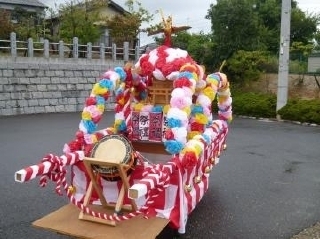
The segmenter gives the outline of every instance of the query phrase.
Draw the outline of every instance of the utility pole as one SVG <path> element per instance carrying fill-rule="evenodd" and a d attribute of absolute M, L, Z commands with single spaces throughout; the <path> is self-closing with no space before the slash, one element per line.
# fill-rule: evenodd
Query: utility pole
<path fill-rule="evenodd" d="M 276 109 L 277 111 L 287 104 L 288 88 L 288 83 L 289 63 L 289 59 L 290 37 L 290 30 L 291 8 L 291 0 L 282 0 L 281 17 L 281 27 L 280 40 L 279 59 L 278 82 L 277 100 L 277 104 Z"/>

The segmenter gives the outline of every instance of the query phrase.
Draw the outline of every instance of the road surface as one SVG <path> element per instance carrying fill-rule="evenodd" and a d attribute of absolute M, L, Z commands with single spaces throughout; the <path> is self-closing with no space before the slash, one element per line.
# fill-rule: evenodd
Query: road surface
<path fill-rule="evenodd" d="M 289 123 L 247 119 L 235 118 L 230 127 L 230 133 L 228 139 L 228 148 L 222 155 L 219 163 L 211 173 L 209 190 L 190 216 L 187 225 L 187 231 L 183 238 L 202 239 L 287 239 L 320 220 L 320 127 L 303 126 Z M 0 239 L 67 239 L 68 237 L 41 229 L 32 228 L 31 223 L 67 203 L 66 197 L 61 197 L 54 193 L 54 186 L 51 182 L 46 188 L 39 188 L 38 179 L 25 183 L 18 183 L 14 181 L 14 173 L 20 169 L 38 162 L 46 154 L 51 152 L 61 156 L 63 145 L 74 137 L 80 118 L 80 113 L 63 113 L 61 114 L 51 114 L 29 115 L 10 117 L 0 117 L 0 155 L 1 159 L 0 176 L 0 186 L 1 190 L 0 203 Z M 107 113 L 107 117 L 100 124 L 100 128 L 108 126 L 113 119 L 112 113 Z M 169 239 L 172 232 L 166 228 L 157 238 L 162 239 Z"/>

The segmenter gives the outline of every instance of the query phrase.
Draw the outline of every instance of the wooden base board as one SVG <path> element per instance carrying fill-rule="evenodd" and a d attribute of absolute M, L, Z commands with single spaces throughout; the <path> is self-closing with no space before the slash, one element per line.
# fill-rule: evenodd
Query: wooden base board
<path fill-rule="evenodd" d="M 49 230 L 66 235 L 81 239 L 134 239 L 138 238 L 149 239 L 155 239 L 156 237 L 169 222 L 169 220 L 155 217 L 155 218 L 146 219 L 141 216 L 138 216 L 129 220 L 118 222 L 116 226 L 114 227 L 102 224 L 78 219 L 80 211 L 77 207 L 71 204 L 68 204 L 38 220 L 34 221 L 32 225 L 36 227 Z M 100 206 L 94 206 L 99 207 L 99 211 L 112 213 L 110 210 L 104 209 Z"/>

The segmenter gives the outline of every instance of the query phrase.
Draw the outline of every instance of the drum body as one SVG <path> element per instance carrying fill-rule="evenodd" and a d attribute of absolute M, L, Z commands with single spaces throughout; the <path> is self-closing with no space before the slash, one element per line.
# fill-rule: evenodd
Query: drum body
<path fill-rule="evenodd" d="M 103 137 L 100 141 L 95 144 L 91 152 L 91 157 L 94 158 L 104 159 L 108 162 L 118 164 L 125 164 L 129 167 L 125 168 L 128 175 L 136 164 L 135 160 L 132 146 L 129 140 L 123 136 L 115 134 L 113 135 L 107 135 Z M 119 169 L 115 166 L 108 166 L 92 165 L 93 170 L 100 174 L 103 178 L 109 181 L 115 181 L 120 179 Z"/>

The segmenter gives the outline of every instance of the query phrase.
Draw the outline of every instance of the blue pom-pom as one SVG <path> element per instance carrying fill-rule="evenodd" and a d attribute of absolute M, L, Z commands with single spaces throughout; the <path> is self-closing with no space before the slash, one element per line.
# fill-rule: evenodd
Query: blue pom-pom
<path fill-rule="evenodd" d="M 173 154 L 177 154 L 183 149 L 183 145 L 182 143 L 175 140 L 168 140 L 164 142 L 164 144 L 166 151 L 173 155 Z"/>
<path fill-rule="evenodd" d="M 182 71 L 184 72 L 180 72 L 178 76 L 178 78 L 182 77 L 186 77 L 186 78 L 190 79 L 194 78 L 193 74 L 191 72 L 187 71 Z"/>
<path fill-rule="evenodd" d="M 127 128 L 124 119 L 119 126 L 118 130 L 121 132 L 125 132 Z"/>
<path fill-rule="evenodd" d="M 96 131 L 97 127 L 97 126 L 93 121 L 89 120 L 82 120 L 84 125 L 87 130 L 88 133 L 90 134 Z"/>
<path fill-rule="evenodd" d="M 121 82 L 122 81 L 124 81 L 125 80 L 127 76 L 126 73 L 123 68 L 119 67 L 116 67 L 115 69 L 114 67 L 114 71 L 119 74 Z"/>
<path fill-rule="evenodd" d="M 181 120 L 172 118 L 169 118 L 167 119 L 168 123 L 168 127 L 172 128 L 181 127 L 182 123 L 181 124 Z"/>
<path fill-rule="evenodd" d="M 164 108 L 160 105 L 157 105 L 152 108 L 152 112 L 158 113 L 162 113 L 163 109 Z"/>
<path fill-rule="evenodd" d="M 112 81 L 111 81 L 108 79 L 102 79 L 101 81 L 100 79 L 99 85 L 103 88 L 108 88 L 106 89 L 111 90 L 113 88 L 113 84 Z"/>
<path fill-rule="evenodd" d="M 191 108 L 191 113 L 192 115 L 196 115 L 198 113 L 203 114 L 204 113 L 203 108 L 202 106 L 198 105 L 193 105 L 192 110 Z"/>
<path fill-rule="evenodd" d="M 105 100 L 104 97 L 98 96 L 96 96 L 97 105 L 104 105 L 105 104 Z"/>

